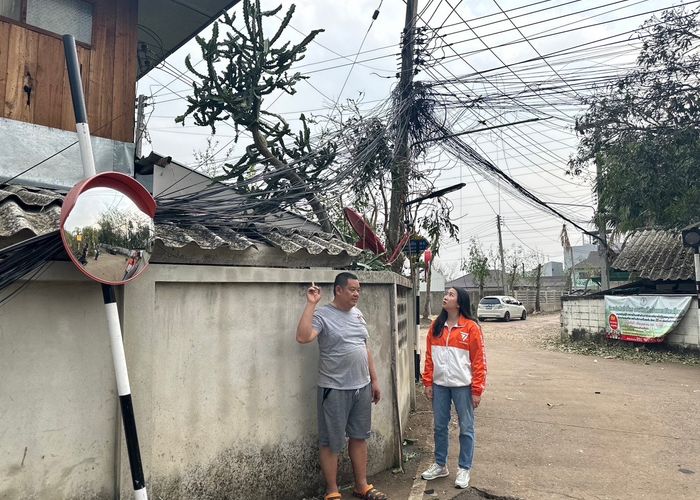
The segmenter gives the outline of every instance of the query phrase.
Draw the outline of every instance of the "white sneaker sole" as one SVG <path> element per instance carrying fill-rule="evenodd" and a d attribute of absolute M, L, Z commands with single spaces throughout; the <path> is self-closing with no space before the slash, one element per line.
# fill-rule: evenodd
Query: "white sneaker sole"
<path fill-rule="evenodd" d="M 460 489 L 465 489 L 469 488 L 469 484 L 463 486 L 458 484 L 455 484 L 455 488 Z"/>
<path fill-rule="evenodd" d="M 427 477 L 425 475 L 421 475 L 421 478 L 428 481 L 440 478 L 448 477 L 449 476 L 449 472 L 443 474 Z"/>

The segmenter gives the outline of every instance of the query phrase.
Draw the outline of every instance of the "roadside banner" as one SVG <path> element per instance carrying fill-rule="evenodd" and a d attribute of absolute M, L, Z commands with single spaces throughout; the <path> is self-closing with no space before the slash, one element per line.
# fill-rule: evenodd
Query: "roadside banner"
<path fill-rule="evenodd" d="M 663 343 L 664 337 L 678 325 L 686 313 L 692 300 L 692 296 L 605 296 L 606 333 L 608 338 L 647 343 Z"/>

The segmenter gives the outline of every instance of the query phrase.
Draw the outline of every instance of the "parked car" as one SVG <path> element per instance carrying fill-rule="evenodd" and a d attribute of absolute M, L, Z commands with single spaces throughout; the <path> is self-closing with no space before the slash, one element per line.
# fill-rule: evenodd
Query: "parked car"
<path fill-rule="evenodd" d="M 488 296 L 481 299 L 478 305 L 477 314 L 479 321 L 483 321 L 486 319 L 500 319 L 504 321 L 508 321 L 513 318 L 519 318 L 524 321 L 527 317 L 527 313 L 526 309 L 521 302 L 514 298 L 509 296 Z"/>

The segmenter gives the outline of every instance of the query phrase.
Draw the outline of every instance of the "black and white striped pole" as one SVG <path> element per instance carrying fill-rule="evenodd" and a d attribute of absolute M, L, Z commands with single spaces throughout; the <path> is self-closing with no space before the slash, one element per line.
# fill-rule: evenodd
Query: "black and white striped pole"
<path fill-rule="evenodd" d="M 76 123 L 76 131 L 77 131 L 82 164 L 85 179 L 94 176 L 96 172 L 88 122 L 79 64 L 75 41 L 73 35 L 64 35 L 63 38 L 65 56 Z"/>
<path fill-rule="evenodd" d="M 111 349 L 115 371 L 118 392 L 132 480 L 136 500 L 148 500 L 141 458 L 135 419 L 125 356 L 121 333 L 120 321 L 116 301 L 114 286 L 102 284 L 102 289 L 107 319 Z"/>
<path fill-rule="evenodd" d="M 136 197 L 135 205 L 152 218 L 155 211 L 155 203 L 149 193 L 138 192 L 141 188 L 135 180 L 123 174 L 113 172 L 97 175 L 95 166 L 75 40 L 72 35 L 65 35 L 63 39 L 65 55 L 76 122 L 76 126 L 85 180 L 78 184 L 66 198 L 61 219 L 61 234 L 70 257 L 82 272 L 97 281 L 101 282 L 111 348 L 131 473 L 135 500 L 144 500 L 148 498 L 141 459 L 121 329 L 113 283 L 121 283 L 114 272 L 101 268 L 107 260 L 107 253 L 98 264 L 99 248 L 101 244 L 94 243 L 96 255 L 93 263 L 89 264 L 100 271 L 89 269 L 85 257 L 88 250 L 88 243 L 77 239 L 78 248 L 82 248 L 82 256 L 78 261 L 75 239 L 71 239 L 71 232 L 64 227 L 70 211 L 78 206 L 80 194 L 85 190 L 95 187 L 108 188 L 129 198 Z M 124 262 L 120 255 L 110 261 L 123 268 Z M 133 267 L 135 258 L 143 254 L 130 253 L 128 256 Z M 107 273 L 102 277 L 92 272 Z M 131 273 L 133 278 L 140 273 Z M 119 276 L 123 271 L 119 267 Z"/>
<path fill-rule="evenodd" d="M 700 220 L 696 223 L 688 226 L 681 231 L 683 246 L 692 248 L 694 252 L 694 262 L 695 278 L 696 294 L 698 323 L 698 347 L 700 347 Z"/>

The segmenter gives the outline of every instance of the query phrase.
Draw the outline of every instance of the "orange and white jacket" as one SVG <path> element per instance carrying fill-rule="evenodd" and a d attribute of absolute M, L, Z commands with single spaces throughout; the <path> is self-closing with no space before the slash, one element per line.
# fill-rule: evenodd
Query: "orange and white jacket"
<path fill-rule="evenodd" d="M 427 337 L 427 346 L 423 379 L 424 386 L 430 386 L 434 383 L 443 386 L 451 387 L 472 386 L 472 394 L 479 396 L 483 393 L 486 377 L 486 362 L 482 330 L 477 323 L 460 315 L 457 325 L 451 328 L 444 326 L 442 335 L 438 337 L 433 336 L 434 321 L 430 328 Z"/>

